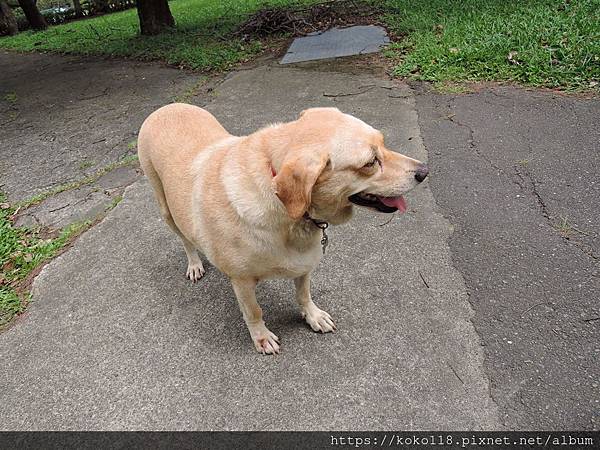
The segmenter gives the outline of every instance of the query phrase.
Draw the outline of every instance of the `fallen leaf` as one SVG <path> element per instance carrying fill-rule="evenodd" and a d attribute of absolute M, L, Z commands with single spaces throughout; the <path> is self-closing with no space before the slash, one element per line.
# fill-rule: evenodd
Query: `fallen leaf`
<path fill-rule="evenodd" d="M 0 203 L 0 209 L 6 209 L 10 208 L 10 204 L 8 203 Z"/>
<path fill-rule="evenodd" d="M 509 63 L 513 64 L 520 65 L 520 63 L 517 58 L 518 56 L 518 52 L 514 51 L 512 51 L 507 55 L 507 59 Z"/>

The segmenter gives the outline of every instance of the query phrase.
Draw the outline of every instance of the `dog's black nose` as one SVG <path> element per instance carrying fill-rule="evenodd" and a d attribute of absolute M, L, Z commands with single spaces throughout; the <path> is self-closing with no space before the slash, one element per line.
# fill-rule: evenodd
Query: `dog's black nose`
<path fill-rule="evenodd" d="M 416 170 L 415 173 L 415 178 L 419 183 L 423 181 L 427 176 L 429 172 L 429 171 L 428 167 L 424 164 L 420 164 Z"/>

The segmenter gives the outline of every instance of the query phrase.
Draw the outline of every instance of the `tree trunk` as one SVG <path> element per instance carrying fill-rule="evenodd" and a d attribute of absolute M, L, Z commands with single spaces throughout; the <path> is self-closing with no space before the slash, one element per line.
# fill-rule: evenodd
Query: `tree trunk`
<path fill-rule="evenodd" d="M 5 0 L 0 0 L 0 35 L 14 35 L 18 33 L 18 27 L 16 19 L 14 15 L 11 7 L 7 4 Z"/>
<path fill-rule="evenodd" d="M 35 0 L 19 0 L 19 4 L 23 10 L 24 13 L 29 23 L 33 29 L 39 30 L 43 30 L 47 28 L 47 24 L 44 18 L 40 13 L 34 1 Z"/>
<path fill-rule="evenodd" d="M 96 10 L 102 13 L 110 13 L 109 1 L 107 0 L 93 0 L 94 6 Z"/>
<path fill-rule="evenodd" d="M 148 35 L 155 35 L 165 30 L 166 28 L 175 26 L 174 20 L 169 8 L 167 0 L 137 0 L 137 7 L 140 24 L 141 34 Z"/>
<path fill-rule="evenodd" d="M 83 16 L 83 13 L 80 0 L 73 0 L 73 3 L 75 12 L 75 16 L 78 17 L 78 18 Z"/>

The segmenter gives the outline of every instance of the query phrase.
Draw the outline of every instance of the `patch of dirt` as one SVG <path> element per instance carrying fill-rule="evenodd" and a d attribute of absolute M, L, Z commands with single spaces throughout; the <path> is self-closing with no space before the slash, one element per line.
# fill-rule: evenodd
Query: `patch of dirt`
<path fill-rule="evenodd" d="M 254 14 L 237 28 L 233 34 L 246 40 L 253 38 L 263 38 L 276 35 L 290 34 L 294 37 L 327 30 L 334 27 L 347 27 L 355 25 L 376 25 L 383 26 L 379 18 L 383 11 L 379 7 L 356 0 L 332 0 L 310 6 L 301 6 L 286 8 L 263 8 Z"/>
<path fill-rule="evenodd" d="M 354 75 L 361 75 L 366 74 L 385 79 L 389 78 L 389 74 L 391 70 L 388 60 L 379 53 L 369 53 L 371 54 L 355 55 L 351 56 L 294 63 L 292 66 L 306 70 L 311 70 L 317 72 L 337 72 L 346 73 Z"/>

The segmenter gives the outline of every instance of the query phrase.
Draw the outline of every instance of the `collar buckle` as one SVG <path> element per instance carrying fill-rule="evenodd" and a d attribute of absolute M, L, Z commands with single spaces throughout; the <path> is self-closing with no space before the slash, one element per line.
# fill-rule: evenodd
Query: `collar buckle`
<path fill-rule="evenodd" d="M 318 228 L 322 231 L 322 238 L 320 242 L 322 247 L 323 254 L 326 254 L 326 249 L 329 243 L 329 239 L 326 230 L 330 224 L 325 221 L 320 221 L 313 218 L 306 212 L 303 217 L 306 220 L 311 222 Z"/>

